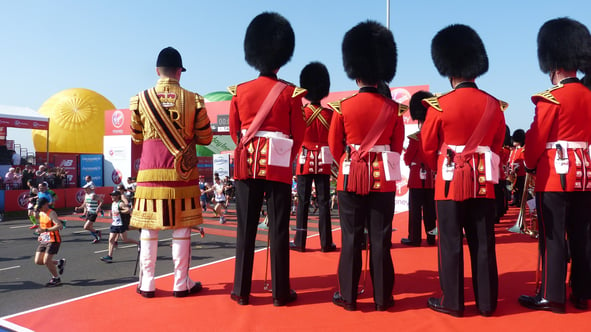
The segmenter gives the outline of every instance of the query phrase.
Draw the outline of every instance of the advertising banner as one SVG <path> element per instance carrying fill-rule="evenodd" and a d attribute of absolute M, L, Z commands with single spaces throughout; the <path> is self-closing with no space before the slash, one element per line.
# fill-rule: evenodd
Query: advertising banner
<path fill-rule="evenodd" d="M 116 135 L 130 135 L 130 129 L 131 117 L 129 109 L 118 109 L 116 110 L 108 110 L 104 112 L 105 118 L 105 136 Z"/>
<path fill-rule="evenodd" d="M 122 183 L 126 184 L 126 179 L 131 176 L 131 161 L 132 156 L 131 147 L 132 143 L 130 135 L 125 135 L 121 136 L 105 136 L 103 139 L 104 154 L 103 173 L 104 186 L 115 187 Z"/>
<path fill-rule="evenodd" d="M 62 185 L 64 187 L 78 187 L 78 154 L 53 154 L 53 162 L 54 166 L 62 168 L 66 171 L 67 177 Z"/>
<path fill-rule="evenodd" d="M 91 176 L 93 182 L 96 186 L 100 187 L 104 185 L 103 174 L 103 155 L 97 154 L 88 154 L 84 155 L 80 155 L 80 170 L 79 183 L 83 183 L 85 182 L 84 178 L 88 175 Z"/>
<path fill-rule="evenodd" d="M 213 174 L 218 173 L 219 177 L 222 179 L 227 176 L 229 177 L 230 175 L 230 155 L 228 154 L 214 154 L 213 157 Z"/>

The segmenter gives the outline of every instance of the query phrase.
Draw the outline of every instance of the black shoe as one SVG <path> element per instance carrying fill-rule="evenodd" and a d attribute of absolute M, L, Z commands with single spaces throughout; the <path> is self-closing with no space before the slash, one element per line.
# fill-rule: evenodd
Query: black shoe
<path fill-rule="evenodd" d="M 394 306 L 394 299 L 391 297 L 387 302 L 386 304 L 381 305 L 376 303 L 375 306 L 376 311 L 386 311 L 393 306 Z"/>
<path fill-rule="evenodd" d="M 321 252 L 331 252 L 336 251 L 337 248 L 335 244 L 333 243 L 331 243 L 328 247 L 322 248 L 321 247 Z"/>
<path fill-rule="evenodd" d="M 489 317 L 492 316 L 494 311 L 483 310 L 479 310 L 480 315 L 485 317 Z"/>
<path fill-rule="evenodd" d="M 401 238 L 401 244 L 409 246 L 413 246 L 418 247 L 420 246 L 420 242 L 416 242 L 412 241 L 411 240 L 407 238 L 403 238 L 402 240 Z"/>
<path fill-rule="evenodd" d="M 290 249 L 294 251 L 303 252 L 301 253 L 305 252 L 305 248 L 297 246 L 294 242 L 290 242 L 289 245 Z"/>
<path fill-rule="evenodd" d="M 427 235 L 427 242 L 429 246 L 432 246 L 436 245 L 436 237 L 433 235 Z"/>
<path fill-rule="evenodd" d="M 195 294 L 199 292 L 203 289 L 201 282 L 196 282 L 194 286 L 191 289 L 182 291 L 173 291 L 173 296 L 179 298 L 185 297 L 191 294 Z"/>
<path fill-rule="evenodd" d="M 48 281 L 45 285 L 45 287 L 54 287 L 60 285 L 61 285 L 61 279 L 58 277 L 52 277 L 49 282 Z"/>
<path fill-rule="evenodd" d="M 463 311 L 461 310 L 455 310 L 447 308 L 446 308 L 442 305 L 441 304 L 441 299 L 432 297 L 428 299 L 428 307 L 436 311 L 447 314 L 457 317 L 463 317 Z"/>
<path fill-rule="evenodd" d="M 66 260 L 65 258 L 61 258 L 58 262 L 57 267 L 59 275 L 62 275 L 64 272 L 65 268 Z"/>
<path fill-rule="evenodd" d="M 356 302 L 348 303 L 345 300 L 340 293 L 341 292 L 335 292 L 333 296 L 332 301 L 335 305 L 343 307 L 345 310 L 350 311 L 355 311 L 356 309 Z"/>
<path fill-rule="evenodd" d="M 231 299 L 236 302 L 240 305 L 248 305 L 249 303 L 249 296 L 239 296 L 232 292 L 231 295 Z"/>
<path fill-rule="evenodd" d="M 588 310 L 588 301 L 585 299 L 580 298 L 571 293 L 569 299 L 571 303 L 572 303 L 574 307 L 580 310 Z"/>
<path fill-rule="evenodd" d="M 140 290 L 139 285 L 136 289 L 136 293 L 137 293 L 146 298 L 153 298 L 155 295 L 155 291 L 144 291 Z"/>
<path fill-rule="evenodd" d="M 290 289 L 288 298 L 284 299 L 274 299 L 273 301 L 273 305 L 276 306 L 283 306 L 289 303 L 294 302 L 297 298 L 297 294 L 294 290 Z"/>
<path fill-rule="evenodd" d="M 521 295 L 518 300 L 521 305 L 527 308 L 535 310 L 540 310 L 551 311 L 555 313 L 565 313 L 565 304 L 558 303 L 549 301 L 541 297 L 541 295 L 533 296 Z"/>

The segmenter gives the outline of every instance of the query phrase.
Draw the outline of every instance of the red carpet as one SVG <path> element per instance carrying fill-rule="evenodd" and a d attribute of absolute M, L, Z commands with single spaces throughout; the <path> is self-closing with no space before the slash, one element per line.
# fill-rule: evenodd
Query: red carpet
<path fill-rule="evenodd" d="M 582 312 L 567 304 L 567 314 L 562 315 L 545 312 L 534 312 L 521 307 L 516 301 L 520 294 L 534 294 L 534 287 L 537 242 L 524 235 L 508 233 L 505 229 L 513 224 L 516 210 L 510 210 L 514 213 L 497 227 L 497 254 L 500 280 L 498 309 L 493 317 L 485 318 L 478 315 L 474 303 L 466 245 L 465 276 L 466 318 L 456 318 L 435 312 L 425 307 L 428 296 L 440 296 L 437 268 L 436 247 L 408 248 L 399 244 L 401 238 L 407 235 L 407 214 L 396 215 L 394 226 L 398 231 L 393 233 L 394 246 L 392 250 L 396 274 L 394 293 L 396 304 L 389 312 L 374 312 L 369 274 L 365 293 L 359 298 L 358 311 L 348 312 L 331 304 L 331 297 L 337 286 L 336 272 L 339 253 L 320 253 L 318 237 L 309 239 L 310 253 L 291 253 L 291 268 L 292 286 L 298 293 L 298 301 L 286 307 L 273 307 L 271 293 L 263 290 L 265 250 L 256 254 L 251 305 L 240 306 L 230 300 L 234 263 L 232 259 L 193 269 L 191 273 L 193 279 L 202 281 L 206 290 L 196 296 L 179 299 L 172 297 L 172 277 L 168 276 L 157 280 L 156 298 L 146 300 L 135 293 L 135 285 L 91 296 L 55 306 L 10 317 L 7 321 L 35 331 L 129 331 L 133 330 L 156 331 L 192 330 L 213 331 L 369 331 L 373 330 L 434 331 L 546 331 L 551 330 L 588 331 L 591 320 L 591 312 Z M 340 231 L 334 233 L 336 243 L 340 248 Z"/>

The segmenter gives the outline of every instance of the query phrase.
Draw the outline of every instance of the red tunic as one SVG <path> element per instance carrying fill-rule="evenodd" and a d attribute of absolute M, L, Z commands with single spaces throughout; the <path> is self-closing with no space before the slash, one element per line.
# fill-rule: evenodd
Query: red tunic
<path fill-rule="evenodd" d="M 304 141 L 298 155 L 296 167 L 296 175 L 317 174 L 331 174 L 331 163 L 324 164 L 320 155 L 322 147 L 328 147 L 328 134 L 333 113 L 330 109 L 317 105 L 308 104 L 304 108 L 307 128 L 306 126 Z M 303 164 L 300 162 L 305 151 L 305 160 Z"/>
<path fill-rule="evenodd" d="M 409 140 L 408 146 L 404 155 L 404 162 L 410 168 L 410 172 L 408 182 L 408 188 L 430 189 L 434 188 L 434 179 L 435 173 L 427 164 L 422 147 L 421 139 L 421 132 L 416 133 L 408 136 Z M 424 172 L 424 179 L 421 179 L 421 168 Z"/>
<path fill-rule="evenodd" d="M 509 158 L 508 164 L 509 168 L 512 172 L 515 172 L 516 176 L 525 176 L 526 174 L 524 160 L 524 155 L 525 147 L 518 148 L 513 148 L 510 153 Z"/>
<path fill-rule="evenodd" d="M 287 88 L 283 90 L 259 130 L 259 131 L 280 132 L 294 140 L 290 159 L 292 163 L 303 141 L 305 129 L 305 123 L 302 108 L 302 98 L 307 90 L 288 84 Z M 278 81 L 276 77 L 260 76 L 260 78 L 228 88 L 233 95 L 231 102 L 229 117 L 231 137 L 237 145 L 239 131 L 248 129 L 264 100 L 273 86 Z M 271 180 L 291 184 L 293 175 L 291 167 L 272 166 L 267 164 L 268 140 L 263 137 L 254 137 L 247 145 L 249 174 L 248 178 Z"/>
<path fill-rule="evenodd" d="M 421 130 L 423 139 L 422 144 L 426 160 L 431 168 L 437 170 L 435 189 L 435 200 L 453 200 L 454 194 L 454 179 L 450 182 L 448 196 L 445 195 L 445 182 L 442 177 L 442 167 L 447 155 L 439 153 L 443 144 L 460 146 L 465 145 L 475 129 L 484 113 L 490 95 L 478 89 L 474 83 L 461 83 L 456 89 L 444 95 L 427 99 L 423 101 L 428 108 L 426 118 Z M 491 151 L 498 154 L 505 138 L 505 121 L 503 111 L 506 107 L 506 103 L 499 101 L 499 109 L 495 111 L 494 118 L 487 127 L 487 132 L 479 145 L 489 147 Z M 473 164 L 476 165 L 475 186 L 472 196 L 474 198 L 495 198 L 493 183 L 484 179 L 484 159 L 483 154 L 474 153 Z"/>
<path fill-rule="evenodd" d="M 507 176 L 507 170 L 510 154 L 510 150 L 507 146 L 503 146 L 500 151 L 499 153 L 500 161 L 500 172 L 499 179 L 502 180 L 506 180 Z"/>
<path fill-rule="evenodd" d="M 532 101 L 536 105 L 535 116 L 530 128 L 526 134 L 526 140 L 525 163 L 528 168 L 536 168 L 536 180 L 535 191 L 556 192 L 563 191 L 559 175 L 555 172 L 554 163 L 556 148 L 546 149 L 546 143 L 559 141 L 584 142 L 588 144 L 591 140 L 591 91 L 575 79 L 567 79 L 564 83 L 542 93 L 533 96 Z M 591 172 L 589 164 L 589 150 L 588 149 L 568 149 L 569 168 L 565 178 L 566 182 L 565 191 L 591 191 Z"/>
<path fill-rule="evenodd" d="M 375 145 L 388 145 L 390 151 L 401 153 L 404 139 L 404 126 L 401 114 L 408 108 L 380 95 L 375 88 L 362 88 L 357 94 L 334 103 L 328 105 L 335 110 L 331 124 L 328 140 L 330 150 L 335 160 L 339 161 L 340 168 L 337 180 L 337 190 L 343 191 L 344 175 L 342 171 L 342 161 L 346 158 L 345 149 L 346 144 L 355 144 L 359 145 L 372 128 L 377 117 L 383 107 L 384 103 L 392 103 L 393 109 L 399 113 L 393 115 L 395 120 L 388 124 Z M 396 181 L 386 181 L 381 153 L 369 152 L 370 172 L 370 187 L 372 192 L 392 192 L 396 190 Z"/>

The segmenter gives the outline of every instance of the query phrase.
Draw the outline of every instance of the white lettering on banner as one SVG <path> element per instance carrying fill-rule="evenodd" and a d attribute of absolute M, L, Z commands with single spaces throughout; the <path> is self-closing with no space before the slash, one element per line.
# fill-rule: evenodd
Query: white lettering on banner
<path fill-rule="evenodd" d="M 71 159 L 65 159 L 61 161 L 60 166 L 61 167 L 71 167 L 74 161 Z"/>

